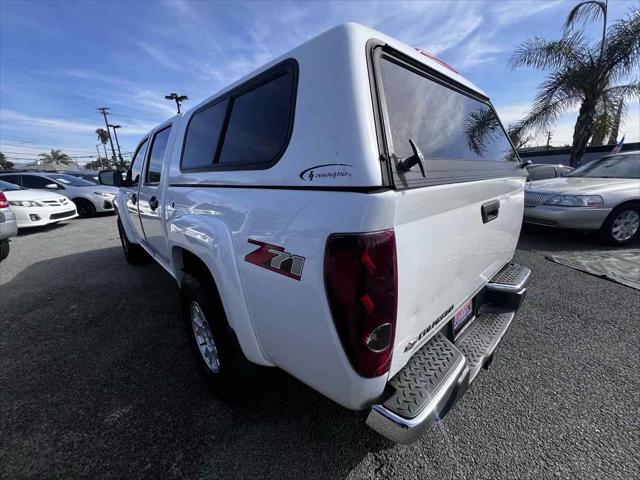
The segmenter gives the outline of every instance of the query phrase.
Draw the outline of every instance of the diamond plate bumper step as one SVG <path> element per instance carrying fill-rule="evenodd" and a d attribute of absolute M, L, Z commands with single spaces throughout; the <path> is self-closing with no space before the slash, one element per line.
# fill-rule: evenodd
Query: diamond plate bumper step
<path fill-rule="evenodd" d="M 373 405 L 366 421 L 371 428 L 394 442 L 406 444 L 416 440 L 432 422 L 441 420 L 464 394 L 483 366 L 489 364 L 496 349 L 515 316 L 517 310 L 502 312 L 487 312 L 480 309 L 478 316 L 453 343 L 442 333 L 438 333 L 412 355 L 407 364 L 388 381 L 386 392 L 377 404 Z M 493 290 L 490 282 L 486 287 L 486 291 L 510 295 L 517 293 L 523 296 L 530 273 L 529 269 L 516 264 L 509 264 L 492 279 L 495 285 L 516 287 L 510 290 Z"/>
<path fill-rule="evenodd" d="M 489 282 L 486 287 L 488 291 L 511 292 L 517 292 L 523 289 L 529 279 L 531 273 L 530 269 L 521 265 L 513 263 L 509 263 L 502 268 Z"/>

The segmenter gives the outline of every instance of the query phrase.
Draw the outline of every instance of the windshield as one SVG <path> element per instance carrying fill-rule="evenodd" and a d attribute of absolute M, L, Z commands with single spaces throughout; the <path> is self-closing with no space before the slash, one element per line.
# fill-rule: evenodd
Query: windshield
<path fill-rule="evenodd" d="M 90 186 L 94 187 L 95 185 L 93 182 L 72 176 L 63 174 L 57 175 L 52 174 L 47 176 L 57 181 L 64 185 L 67 185 L 75 187 L 83 187 Z"/>
<path fill-rule="evenodd" d="M 16 185 L 9 182 L 4 181 L 0 180 L 0 191 L 7 191 L 22 190 L 22 188 L 21 187 Z"/>
<path fill-rule="evenodd" d="M 604 157 L 598 160 L 595 160 L 579 167 L 566 176 L 572 177 L 615 178 L 640 179 L 640 154 L 633 154 L 631 155 L 617 155 Z"/>
<path fill-rule="evenodd" d="M 71 176 L 75 176 L 73 177 L 78 178 L 95 184 L 99 184 L 98 177 L 94 177 L 93 175 L 75 175 L 75 174 Z"/>

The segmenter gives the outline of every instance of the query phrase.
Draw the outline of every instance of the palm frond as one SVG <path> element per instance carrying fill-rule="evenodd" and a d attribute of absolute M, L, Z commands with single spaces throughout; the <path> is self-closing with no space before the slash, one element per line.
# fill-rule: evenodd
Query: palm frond
<path fill-rule="evenodd" d="M 578 3 L 569 13 L 565 21 L 564 28 L 564 32 L 569 32 L 577 22 L 585 23 L 590 20 L 594 21 L 605 15 L 607 7 L 606 3 L 602 1 L 590 0 Z"/>
<path fill-rule="evenodd" d="M 603 69 L 609 73 L 609 77 L 613 79 L 619 79 L 624 77 L 630 73 L 637 71 L 640 66 L 640 9 L 633 7 L 626 18 L 621 19 L 612 25 L 607 31 L 603 60 Z"/>
<path fill-rule="evenodd" d="M 560 115 L 567 110 L 577 105 L 582 101 L 582 97 L 578 95 L 558 95 L 553 98 L 536 98 L 531 109 L 527 114 L 524 119 L 517 123 L 513 130 L 520 135 L 528 131 L 539 132 L 547 130 L 554 125 Z"/>
<path fill-rule="evenodd" d="M 465 122 L 465 135 L 468 147 L 480 157 L 485 150 L 487 142 L 495 136 L 496 131 L 500 128 L 500 124 L 498 118 L 490 108 L 486 107 L 481 110 L 470 112 Z"/>
<path fill-rule="evenodd" d="M 632 82 L 624 85 L 619 85 L 607 88 L 602 94 L 612 99 L 612 101 L 617 102 L 623 99 L 631 97 L 635 97 L 640 99 L 640 81 L 636 80 Z"/>
<path fill-rule="evenodd" d="M 544 70 L 554 68 L 562 68 L 571 65 L 575 66 L 585 63 L 585 54 L 589 49 L 589 45 L 580 32 L 569 35 L 565 35 L 560 40 L 552 41 L 548 41 L 540 37 L 536 37 L 526 40 L 521 46 L 516 49 L 509 62 L 512 69 L 520 67 L 529 67 Z"/>

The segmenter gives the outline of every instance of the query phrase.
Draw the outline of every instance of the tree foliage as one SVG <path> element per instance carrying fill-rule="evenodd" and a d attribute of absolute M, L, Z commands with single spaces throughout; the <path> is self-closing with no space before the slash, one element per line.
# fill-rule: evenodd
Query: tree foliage
<path fill-rule="evenodd" d="M 599 141 L 613 132 L 616 120 L 616 107 L 631 98 L 640 98 L 640 82 L 638 78 L 629 78 L 638 73 L 640 65 L 640 10 L 633 6 L 626 17 L 607 27 L 606 21 L 607 4 L 600 1 L 586 1 L 578 4 L 571 10 L 565 22 L 563 36 L 558 40 L 549 41 L 538 37 L 525 41 L 514 53 L 510 61 L 511 68 L 529 67 L 550 72 L 539 87 L 531 109 L 527 115 L 514 129 L 521 135 L 528 131 L 539 132 L 550 129 L 562 113 L 578 107 L 579 111 L 574 128 L 571 160 L 571 166 L 579 165 L 589 140 L 595 132 Z M 586 38 L 582 31 L 574 31 L 577 23 L 601 18 L 603 22 L 601 39 L 595 42 Z"/>
<path fill-rule="evenodd" d="M 6 157 L 4 153 L 0 152 L 0 169 L 10 169 L 14 167 L 14 163 L 6 159 Z"/>
<path fill-rule="evenodd" d="M 47 164 L 53 164 L 57 165 L 61 164 L 65 165 L 69 165 L 74 163 L 72 159 L 65 153 L 60 150 L 51 149 L 50 153 L 43 153 L 39 154 L 40 159 L 42 163 Z"/>

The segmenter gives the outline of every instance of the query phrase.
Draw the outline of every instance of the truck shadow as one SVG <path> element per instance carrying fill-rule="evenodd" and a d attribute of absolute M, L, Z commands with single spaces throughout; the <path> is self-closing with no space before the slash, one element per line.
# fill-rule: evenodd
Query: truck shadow
<path fill-rule="evenodd" d="M 361 414 L 345 410 L 278 369 L 268 369 L 244 403 L 232 404 L 219 400 L 202 381 L 189 348 L 178 311 L 178 290 L 173 280 L 158 266 L 152 263 L 136 268 L 126 265 L 119 248 L 113 247 L 37 262 L 19 272 L 2 286 L 0 323 L 3 333 L 4 418 L 7 465 L 2 469 L 16 473 L 28 471 L 40 476 L 193 477 L 344 478 L 366 455 L 392 446 L 366 427 Z"/>

